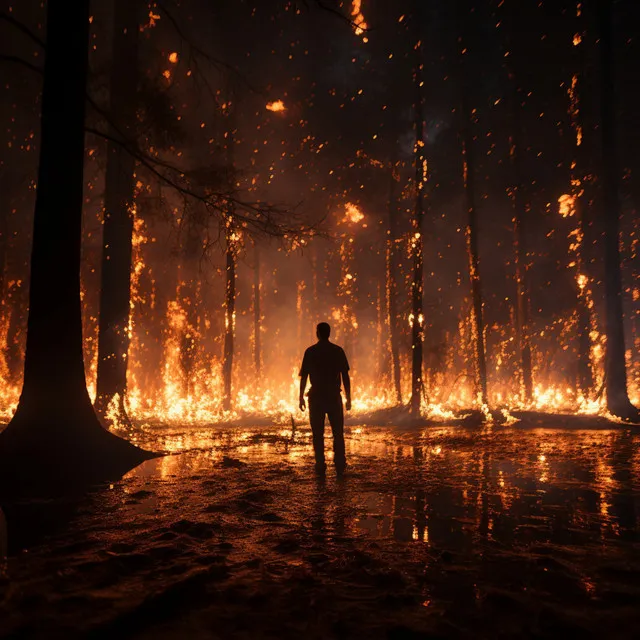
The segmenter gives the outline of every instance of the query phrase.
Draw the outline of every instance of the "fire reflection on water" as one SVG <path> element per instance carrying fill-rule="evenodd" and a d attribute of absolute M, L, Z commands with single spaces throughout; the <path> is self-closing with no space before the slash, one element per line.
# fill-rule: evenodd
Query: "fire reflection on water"
<path fill-rule="evenodd" d="M 478 535 L 494 540 L 548 543 L 581 535 L 590 537 L 596 530 L 601 540 L 619 536 L 622 528 L 637 535 L 637 518 L 633 506 L 640 490 L 640 436 L 624 431 L 542 430 L 444 427 L 414 431 L 358 426 L 347 430 L 347 454 L 350 465 L 349 475 L 324 506 L 332 509 L 337 495 L 344 501 L 344 525 L 352 534 L 434 545 L 461 544 Z M 192 429 L 182 432 L 167 428 L 152 434 L 154 445 L 182 455 L 170 455 L 132 471 L 130 478 L 169 478 L 190 473 L 204 474 L 223 468 L 260 466 L 263 470 L 281 466 L 297 474 L 311 474 L 312 452 L 310 432 L 307 427 L 262 429 Z M 295 496 L 294 485 L 291 497 L 299 510 L 306 511 L 324 497 L 316 495 Z M 331 460 L 331 439 L 327 428 L 326 456 Z"/>

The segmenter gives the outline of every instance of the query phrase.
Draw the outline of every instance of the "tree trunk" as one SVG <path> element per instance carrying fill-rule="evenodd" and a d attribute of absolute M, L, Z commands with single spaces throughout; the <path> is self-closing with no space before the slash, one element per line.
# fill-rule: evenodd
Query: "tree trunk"
<path fill-rule="evenodd" d="M 232 383 L 234 348 L 236 280 L 236 241 L 231 220 L 226 220 L 226 282 L 225 305 L 225 328 L 223 362 L 223 407 L 226 411 L 232 408 Z"/>
<path fill-rule="evenodd" d="M 473 312 L 473 337 L 475 356 L 476 382 L 481 404 L 488 405 L 486 355 L 484 329 L 482 288 L 479 263 L 477 213 L 475 194 L 475 165 L 472 130 L 473 122 L 468 100 L 468 91 L 467 86 L 471 78 L 469 68 L 469 52 L 465 41 L 471 40 L 472 19 L 468 16 L 469 10 L 464 3 L 459 3 L 459 8 L 465 12 L 462 18 L 462 36 L 459 40 L 460 52 L 459 67 L 459 79 L 461 87 L 461 127 L 463 166 L 463 178 L 467 209 L 467 245 Z"/>
<path fill-rule="evenodd" d="M 627 389 L 621 270 L 619 244 L 619 227 L 620 205 L 618 189 L 619 174 L 615 122 L 615 89 L 613 59 L 613 0 L 598 0 L 600 36 L 601 74 L 601 106 L 602 158 L 603 210 L 605 285 L 606 349 L 605 356 L 605 384 L 608 408 L 611 413 L 625 419 L 639 420 L 640 416 L 638 411 L 630 402 Z"/>
<path fill-rule="evenodd" d="M 256 243 L 255 250 L 254 281 L 253 288 L 254 303 L 253 305 L 254 319 L 254 362 L 256 377 L 258 381 L 260 381 L 262 365 L 261 342 L 261 283 L 260 260 L 260 252 Z"/>
<path fill-rule="evenodd" d="M 6 491 L 50 491 L 59 483 L 65 485 L 117 476 L 149 455 L 103 429 L 93 409 L 86 386 L 83 353 L 80 288 L 81 238 L 83 193 L 84 126 L 89 25 L 89 0 L 77 0 L 71 12 L 65 0 L 50 0 L 47 4 L 47 42 L 42 103 L 40 155 L 32 250 L 28 326 L 23 389 L 15 416 L 0 437 L 0 486 Z"/>
<path fill-rule="evenodd" d="M 532 358 L 530 338 L 530 304 L 526 238 L 526 220 L 529 209 L 525 199 L 520 162 L 520 105 L 518 97 L 518 90 L 514 74 L 510 71 L 509 75 L 512 83 L 511 125 L 510 148 L 510 155 L 513 177 L 513 185 L 510 192 L 513 208 L 513 240 L 516 284 L 516 302 L 515 306 L 516 328 L 516 339 L 520 355 L 521 381 L 521 388 L 525 402 L 530 403 L 533 396 Z"/>
<path fill-rule="evenodd" d="M 392 374 L 396 403 L 402 404 L 401 373 L 399 354 L 399 346 L 400 342 L 398 320 L 398 274 L 399 270 L 397 244 L 398 239 L 397 226 L 397 214 L 396 177 L 392 166 L 390 177 L 388 211 L 387 252 L 386 272 L 387 284 L 387 318 L 389 330 L 389 336 Z"/>
<path fill-rule="evenodd" d="M 462 114 L 463 122 L 463 172 L 468 216 L 467 235 L 467 244 L 472 295 L 473 311 L 477 383 L 480 394 L 480 400 L 483 405 L 488 405 L 487 388 L 487 375 L 484 334 L 483 303 L 479 263 L 478 244 L 477 214 L 475 200 L 474 160 L 473 151 L 473 139 L 471 133 L 471 118 L 465 98 L 463 98 Z"/>
<path fill-rule="evenodd" d="M 96 410 L 104 416 L 107 409 L 117 395 L 117 422 L 128 422 L 124 402 L 127 390 L 127 371 L 130 337 L 129 332 L 133 221 L 134 211 L 135 160 L 119 143 L 109 141 L 107 145 L 107 164 L 105 180 L 105 196 L 98 346 Z M 118 140 L 131 143 L 135 134 L 138 73 L 137 69 L 139 28 L 137 10 L 138 0 L 116 0 L 115 5 L 110 94 L 111 135 Z"/>
<path fill-rule="evenodd" d="M 571 195 L 573 199 L 572 213 L 576 218 L 577 227 L 570 235 L 570 253 L 575 272 L 576 288 L 576 313 L 578 328 L 577 387 L 587 399 L 592 395 L 594 382 L 591 354 L 591 332 L 594 321 L 591 310 L 593 307 L 591 285 L 587 261 L 584 256 L 587 227 L 585 219 L 585 204 L 587 200 L 585 193 L 585 177 L 583 143 L 583 128 L 581 122 L 580 87 L 579 74 L 585 66 L 581 52 L 582 35 L 578 34 L 573 40 L 577 70 L 574 74 L 568 91 L 569 103 L 568 111 L 575 138 L 575 157 L 571 165 Z M 580 3 L 578 3 L 578 18 L 582 12 Z"/>
<path fill-rule="evenodd" d="M 411 249 L 413 266 L 412 271 L 411 294 L 412 307 L 411 318 L 411 330 L 412 367 L 410 409 L 413 416 L 419 417 L 423 387 L 422 371 L 423 359 L 423 290 L 424 286 L 423 257 L 424 246 L 422 229 L 424 216 L 424 194 L 427 178 L 427 163 L 425 154 L 422 81 L 422 57 L 421 45 L 419 41 L 416 46 L 416 67 L 414 76 L 416 97 L 415 98 L 415 128 L 416 132 L 415 153 L 415 184 L 416 192 L 414 212 L 412 223 Z"/>

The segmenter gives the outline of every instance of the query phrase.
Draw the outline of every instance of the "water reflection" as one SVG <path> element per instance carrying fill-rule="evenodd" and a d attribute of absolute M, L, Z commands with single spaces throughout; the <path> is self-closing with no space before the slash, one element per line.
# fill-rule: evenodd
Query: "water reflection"
<path fill-rule="evenodd" d="M 526 430 L 518 427 L 470 429 L 447 427 L 419 430 L 361 427 L 347 429 L 348 473 L 340 479 L 330 467 L 325 478 L 315 476 L 309 428 L 143 429 L 137 437 L 143 445 L 173 453 L 147 462 L 83 502 L 77 516 L 57 504 L 50 504 L 51 517 L 65 523 L 45 543 L 9 560 L 11 578 L 26 586 L 42 575 L 43 591 L 71 598 L 92 588 L 101 598 L 108 583 L 110 596 L 125 601 L 149 585 L 163 589 L 177 576 L 199 574 L 204 566 L 220 579 L 237 580 L 234 598 L 249 584 L 261 589 L 271 584 L 276 594 L 298 593 L 297 610 L 310 611 L 309 592 L 320 602 L 352 602 L 364 616 L 379 610 L 423 615 L 425 609 L 451 624 L 441 635 L 473 637 L 478 619 L 498 625 L 527 609 L 535 626 L 573 605 L 576 621 L 617 599 L 629 610 L 640 603 L 640 594 L 633 590 L 640 568 L 634 565 L 639 543 L 637 509 L 640 484 L 639 436 L 633 431 Z M 11 532 L 27 513 L 6 510 Z M 77 573 L 59 575 L 48 569 L 77 565 Z M 243 602 L 242 618 L 260 599 Z M 64 589 L 51 588 L 51 574 L 64 583 Z M 218 574 L 210 568 L 223 563 L 226 570 Z M 108 581 L 98 567 L 109 568 Z"/>
<path fill-rule="evenodd" d="M 468 548 L 476 538 L 490 541 L 540 543 L 590 536 L 597 531 L 601 539 L 637 535 L 637 516 L 635 507 L 640 479 L 640 457 L 638 453 L 638 436 L 630 431 L 527 430 L 515 428 L 467 430 L 457 427 L 442 427 L 414 432 L 383 428 L 355 427 L 347 431 L 347 450 L 352 465 L 351 486 L 340 491 L 319 485 L 313 507 L 319 520 L 324 518 L 320 505 L 327 500 L 326 509 L 336 508 L 336 496 L 348 501 L 353 514 L 344 520 L 354 533 L 378 538 Z M 129 474 L 133 477 L 169 477 L 223 468 L 229 458 L 243 464 L 273 464 L 279 460 L 301 471 L 309 469 L 311 451 L 309 428 L 243 429 L 196 429 L 185 432 L 167 429 L 155 432 L 156 445 L 171 451 L 188 453 L 149 462 Z M 367 473 L 377 482 L 374 490 L 367 490 Z"/>

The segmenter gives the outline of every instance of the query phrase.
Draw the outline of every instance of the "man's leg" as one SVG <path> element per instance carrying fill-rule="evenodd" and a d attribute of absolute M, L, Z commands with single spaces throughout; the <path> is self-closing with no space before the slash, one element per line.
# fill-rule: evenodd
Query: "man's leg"
<path fill-rule="evenodd" d="M 317 470 L 324 471 L 325 467 L 324 444 L 324 427 L 326 410 L 322 403 L 309 398 L 309 406 L 310 424 L 312 432 L 316 467 Z"/>
<path fill-rule="evenodd" d="M 344 469 L 346 465 L 346 461 L 344 435 L 344 417 L 342 399 L 341 397 L 332 402 L 327 413 L 332 430 L 333 437 L 334 459 L 334 464 L 339 471 Z"/>

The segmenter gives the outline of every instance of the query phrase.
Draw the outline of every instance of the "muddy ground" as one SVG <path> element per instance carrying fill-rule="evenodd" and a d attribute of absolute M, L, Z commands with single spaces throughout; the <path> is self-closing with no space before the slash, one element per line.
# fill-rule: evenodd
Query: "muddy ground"
<path fill-rule="evenodd" d="M 627 429 L 531 429 L 519 424 L 508 427 L 351 427 L 347 428 L 348 474 L 340 480 L 330 467 L 325 480 L 314 476 L 309 428 L 146 428 L 135 435 L 142 444 L 174 454 L 142 464 L 117 483 L 96 489 L 90 496 L 5 506 L 9 557 L 0 572 L 0 636 L 27 638 L 279 638 L 576 637 L 636 638 L 640 624 L 640 540 L 638 522 L 640 486 L 640 435 Z"/>

